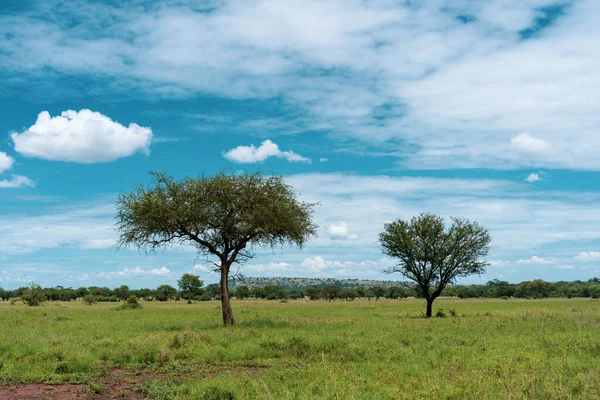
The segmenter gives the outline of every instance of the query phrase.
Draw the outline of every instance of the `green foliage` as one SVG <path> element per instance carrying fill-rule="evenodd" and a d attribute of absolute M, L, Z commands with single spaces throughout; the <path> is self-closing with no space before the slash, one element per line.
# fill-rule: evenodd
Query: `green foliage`
<path fill-rule="evenodd" d="M 230 268 L 233 263 L 243 263 L 253 256 L 253 247 L 271 247 L 288 244 L 301 246 L 316 233 L 317 226 L 311 221 L 314 204 L 298 201 L 296 191 L 279 176 L 264 177 L 259 173 L 240 173 L 231 174 L 219 173 L 213 176 L 201 175 L 195 178 L 185 178 L 179 181 L 162 173 L 153 173 L 153 183 L 148 187 L 138 186 L 128 193 L 119 195 L 117 202 L 117 228 L 120 233 L 119 246 L 131 246 L 152 251 L 185 242 L 193 244 L 199 253 L 215 256 L 219 262 L 217 266 L 221 272 L 222 314 L 224 324 L 233 326 L 234 320 L 229 300 L 228 283 Z"/>
<path fill-rule="evenodd" d="M 126 302 L 122 304 L 119 308 L 119 309 L 123 310 L 136 309 L 140 309 L 144 307 L 139 302 L 136 296 L 130 296 L 126 301 Z"/>
<path fill-rule="evenodd" d="M 120 300 L 124 301 L 128 299 L 131 295 L 130 289 L 127 285 L 123 285 L 118 288 L 114 290 L 114 295 Z"/>
<path fill-rule="evenodd" d="M 82 300 L 86 305 L 91 305 L 96 303 L 97 301 L 96 297 L 90 294 L 88 294 L 84 296 Z"/>
<path fill-rule="evenodd" d="M 155 294 L 156 300 L 161 301 L 167 301 L 175 298 L 177 294 L 177 289 L 169 285 L 161 285 L 156 289 Z"/>
<path fill-rule="evenodd" d="M 197 275 L 186 273 L 177 281 L 181 293 L 181 297 L 189 301 L 193 300 L 197 296 L 202 296 L 202 287 L 204 283 Z"/>
<path fill-rule="evenodd" d="M 26 305 L 31 306 L 38 306 L 42 304 L 46 299 L 46 295 L 45 297 L 44 291 L 41 286 L 34 283 L 31 283 L 28 289 L 24 290 L 22 294 L 21 299 Z"/>
<path fill-rule="evenodd" d="M 152 381 L 148 388 L 147 393 L 148 399 L 153 400 L 171 400 L 175 398 L 177 392 L 177 388 L 174 383 L 170 379 L 165 381 Z"/>
<path fill-rule="evenodd" d="M 93 394 L 102 394 L 102 393 L 104 390 L 103 386 L 101 384 L 94 382 L 90 382 L 88 386 L 89 392 Z"/>
<path fill-rule="evenodd" d="M 431 304 L 442 292 L 446 286 L 460 277 L 464 277 L 474 274 L 483 274 L 488 264 L 483 258 L 487 255 L 491 238 L 488 231 L 475 222 L 460 218 L 452 218 L 452 224 L 447 228 L 442 217 L 431 214 L 422 214 L 417 217 L 413 217 L 410 221 L 398 220 L 384 225 L 384 230 L 379 237 L 383 253 L 397 260 L 398 265 L 389 269 L 389 273 L 398 272 L 416 284 L 416 288 L 428 301 L 427 316 L 431 317 Z"/>
<path fill-rule="evenodd" d="M 242 286 L 244 285 L 237 287 L 235 291 L 235 295 L 238 299 L 242 299 L 250 297 L 250 289 L 246 286 Z"/>
<path fill-rule="evenodd" d="M 223 389 L 217 386 L 210 386 L 200 395 L 199 400 L 235 400 L 235 396 L 234 393 L 226 389 Z"/>
<path fill-rule="evenodd" d="M 244 259 L 251 255 L 245 245 L 271 246 L 289 244 L 303 245 L 308 238 L 316 233 L 316 227 L 311 220 L 313 204 L 298 201 L 294 190 L 280 176 L 264 177 L 259 173 L 226 174 L 221 172 L 213 176 L 201 175 L 195 178 L 184 178 L 181 182 L 161 173 L 153 173 L 153 184 L 147 188 L 138 186 L 129 193 L 120 195 L 117 202 L 117 227 L 120 232 L 119 245 L 130 245 L 151 250 L 189 240 L 201 253 L 228 255 L 235 251 L 235 258 Z"/>
<path fill-rule="evenodd" d="M 321 297 L 326 300 L 331 301 L 335 300 L 341 297 L 341 296 L 343 289 L 340 287 L 331 285 L 324 287 L 321 291 Z"/>

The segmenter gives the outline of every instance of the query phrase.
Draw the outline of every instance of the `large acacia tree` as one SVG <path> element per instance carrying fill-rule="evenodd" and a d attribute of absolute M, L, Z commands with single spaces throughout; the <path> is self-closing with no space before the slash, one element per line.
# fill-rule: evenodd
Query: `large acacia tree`
<path fill-rule="evenodd" d="M 447 227 L 442 217 L 429 214 L 423 214 L 408 221 L 399 219 L 384 226 L 384 231 L 380 234 L 379 239 L 384 254 L 396 259 L 399 263 L 386 271 L 390 273 L 398 272 L 415 283 L 414 287 L 427 301 L 426 317 L 431 317 L 433 301 L 440 295 L 445 287 L 460 277 L 484 273 L 488 263 L 482 258 L 487 255 L 491 239 L 488 231 L 475 222 L 460 218 L 451 218 L 451 224 Z"/>
<path fill-rule="evenodd" d="M 136 247 L 148 251 L 152 251 L 177 244 L 190 243 L 203 255 L 216 257 L 213 263 L 220 274 L 220 293 L 224 325 L 234 326 L 234 319 L 229 298 L 228 281 L 233 263 L 243 263 L 254 256 L 252 249 L 256 246 L 267 247 L 288 244 L 302 246 L 310 236 L 316 234 L 316 226 L 312 222 L 313 204 L 299 201 L 295 190 L 279 176 L 266 177 L 258 173 L 227 174 L 219 173 L 213 176 L 201 175 L 195 178 L 175 179 L 162 173 L 152 173 L 153 181 L 148 187 L 136 186 L 131 192 L 119 195 L 117 202 L 117 229 L 120 233 L 119 245 Z"/>

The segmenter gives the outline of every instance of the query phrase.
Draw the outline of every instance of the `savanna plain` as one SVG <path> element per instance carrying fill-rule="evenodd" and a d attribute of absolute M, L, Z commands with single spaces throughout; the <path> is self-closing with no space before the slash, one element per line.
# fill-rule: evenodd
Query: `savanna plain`
<path fill-rule="evenodd" d="M 49 399 L 58 398 L 216 399 L 600 399 L 600 301 L 588 299 L 493 300 L 440 298 L 433 305 L 438 317 L 423 319 L 425 301 L 417 299 L 394 300 L 318 301 L 294 300 L 283 302 L 256 300 L 238 300 L 233 302 L 236 324 L 234 328 L 222 326 L 220 302 L 216 301 L 188 304 L 184 301 L 144 302 L 142 309 L 120 310 L 110 302 L 86 305 L 81 302 L 46 303 L 36 308 L 0 301 L 0 399 L 27 398 L 27 390 L 34 385 Z"/>

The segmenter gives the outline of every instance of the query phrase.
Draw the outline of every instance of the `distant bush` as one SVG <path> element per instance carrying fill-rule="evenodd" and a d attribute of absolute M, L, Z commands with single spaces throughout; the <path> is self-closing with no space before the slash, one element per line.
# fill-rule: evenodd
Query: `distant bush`
<path fill-rule="evenodd" d="M 450 309 L 449 312 L 452 317 L 454 317 L 458 316 L 458 314 L 456 310 L 454 309 Z"/>
<path fill-rule="evenodd" d="M 126 302 L 119 307 L 119 308 L 123 310 L 130 309 L 139 309 L 143 308 L 142 304 L 139 303 L 137 297 L 133 296 L 130 296 L 126 301 Z"/>
<path fill-rule="evenodd" d="M 204 294 L 200 296 L 197 296 L 195 300 L 200 301 L 211 301 L 212 299 L 209 295 L 205 294 Z"/>
<path fill-rule="evenodd" d="M 86 304 L 89 305 L 91 305 L 97 302 L 96 297 L 90 294 L 87 294 L 89 295 L 84 296 L 82 301 Z"/>
<path fill-rule="evenodd" d="M 21 299 L 26 305 L 31 306 L 38 306 L 42 304 L 46 299 L 46 295 L 45 297 L 44 291 L 41 286 L 34 283 L 31 283 L 28 289 L 24 290 Z"/>
<path fill-rule="evenodd" d="M 435 315 L 435 317 L 440 318 L 445 318 L 446 316 L 446 315 L 443 309 L 439 309 Z"/>

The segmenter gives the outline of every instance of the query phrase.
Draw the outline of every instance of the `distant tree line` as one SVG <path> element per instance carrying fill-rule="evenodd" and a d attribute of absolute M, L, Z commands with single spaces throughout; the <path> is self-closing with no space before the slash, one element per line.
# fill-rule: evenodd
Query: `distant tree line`
<path fill-rule="evenodd" d="M 27 304 L 36 305 L 43 301 L 75 301 L 82 298 L 89 302 L 114 302 L 125 301 L 132 296 L 145 301 L 158 301 L 185 300 L 189 302 L 215 300 L 220 298 L 220 284 L 205 285 L 196 275 L 186 274 L 178 281 L 179 289 L 169 285 L 161 285 L 156 288 L 130 289 L 126 284 L 113 289 L 95 286 L 74 288 L 60 286 L 44 288 L 34 284 L 13 290 L 0 289 L 0 301 L 8 301 L 12 299 L 21 299 Z M 600 298 L 600 278 L 594 278 L 587 281 L 571 281 L 547 282 L 540 279 L 513 284 L 496 279 L 480 285 L 452 285 L 446 287 L 441 296 L 463 298 L 525 298 L 529 299 L 552 298 Z M 277 285 L 251 286 L 240 285 L 230 291 L 230 296 L 239 299 L 290 300 L 303 299 L 331 301 L 342 300 L 351 301 L 358 298 L 377 301 L 381 298 L 398 299 L 412 297 L 423 298 L 419 291 L 410 286 L 374 287 L 366 287 L 359 286 L 352 288 L 331 285 L 320 288 L 314 287 L 287 290 Z"/>

